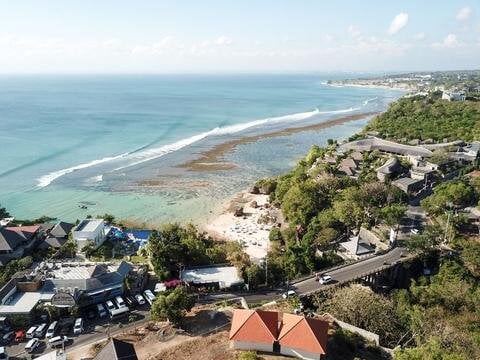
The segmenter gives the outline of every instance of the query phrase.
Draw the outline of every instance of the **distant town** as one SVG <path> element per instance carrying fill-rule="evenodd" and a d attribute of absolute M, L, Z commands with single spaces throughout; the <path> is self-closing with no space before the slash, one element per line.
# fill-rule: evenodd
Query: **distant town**
<path fill-rule="evenodd" d="M 75 359 L 262 359 L 300 358 L 305 359 L 424 359 L 423 354 L 450 353 L 466 359 L 480 358 L 478 343 L 480 255 L 480 71 L 411 73 L 329 82 L 333 86 L 378 86 L 408 90 L 405 96 L 390 105 L 388 111 L 373 118 L 363 131 L 342 142 L 331 138 L 325 145 L 314 145 L 289 174 L 258 180 L 206 233 L 189 224 L 168 224 L 156 229 L 131 226 L 109 214 L 93 214 L 74 223 L 46 217 L 29 220 L 18 219 L 5 208 L 0 208 L 0 325 L 1 337 L 0 358 Z M 229 227 L 220 232 L 219 225 L 223 220 Z"/>

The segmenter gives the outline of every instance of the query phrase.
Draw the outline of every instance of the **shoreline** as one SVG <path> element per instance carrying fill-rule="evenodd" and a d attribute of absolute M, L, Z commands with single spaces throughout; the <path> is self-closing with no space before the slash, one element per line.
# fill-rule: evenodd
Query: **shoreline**
<path fill-rule="evenodd" d="M 367 112 L 367 113 L 351 115 L 346 116 L 316 124 L 288 128 L 275 131 L 269 133 L 243 137 L 238 139 L 234 139 L 217 145 L 211 149 L 201 152 L 199 157 L 185 162 L 181 164 L 176 165 L 177 168 L 182 168 L 188 171 L 196 171 L 194 172 L 208 171 L 229 170 L 234 168 L 238 165 L 223 161 L 223 157 L 228 153 L 235 150 L 237 146 L 258 141 L 263 139 L 290 135 L 296 133 L 307 131 L 312 131 L 324 129 L 349 122 L 380 114 L 380 112 Z"/>
<path fill-rule="evenodd" d="M 388 90 L 401 91 L 413 91 L 416 89 L 412 88 L 403 86 L 396 86 L 394 87 L 386 85 L 374 84 L 370 84 L 348 83 L 331 83 L 333 84 L 328 84 L 328 86 L 337 87 L 350 87 L 359 88 L 380 89 Z"/>

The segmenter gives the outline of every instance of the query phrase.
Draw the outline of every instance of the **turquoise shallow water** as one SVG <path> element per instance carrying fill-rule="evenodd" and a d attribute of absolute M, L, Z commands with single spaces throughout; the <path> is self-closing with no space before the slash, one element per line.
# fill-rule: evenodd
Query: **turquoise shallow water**
<path fill-rule="evenodd" d="M 150 222 L 197 220 L 207 217 L 217 204 L 239 190 L 247 187 L 258 177 L 281 173 L 292 167 L 297 159 L 314 143 L 322 144 L 329 138 L 344 138 L 361 129 L 366 123 L 365 119 L 321 130 L 264 139 L 239 146 L 224 159 L 236 165 L 235 169 L 200 173 L 181 170 L 175 166 L 220 143 L 246 136 L 262 134 L 286 128 L 314 124 L 344 116 L 382 110 L 402 93 L 380 89 L 339 88 L 325 85 L 327 79 L 340 76 L 309 75 L 172 76 L 0 76 L 0 141 L 2 152 L 0 159 L 0 203 L 20 218 L 48 215 L 70 220 L 108 212 L 122 218 L 133 218 Z M 155 187 L 138 186 L 143 180 L 157 180 Z"/>

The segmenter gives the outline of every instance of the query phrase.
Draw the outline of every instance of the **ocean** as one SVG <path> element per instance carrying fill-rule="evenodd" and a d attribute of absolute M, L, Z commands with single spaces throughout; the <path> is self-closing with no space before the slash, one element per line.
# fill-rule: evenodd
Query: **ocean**
<path fill-rule="evenodd" d="M 45 215 L 69 221 L 111 212 L 118 218 L 156 224 L 173 221 L 205 221 L 216 212 L 221 203 L 237 192 L 249 187 L 257 178 L 288 172 L 313 144 L 323 145 L 329 138 L 344 139 L 361 129 L 372 116 L 362 114 L 384 111 L 391 102 L 403 94 L 397 90 L 328 86 L 326 80 L 343 78 L 337 74 L 304 74 L 300 75 L 149 75 L 73 76 L 21 75 L 0 77 L 0 203 L 19 219 L 36 218 Z M 230 165 L 199 171 L 180 165 L 197 158 L 214 147 L 250 136 L 254 140 L 242 142 L 217 158 Z M 261 136 L 279 130 L 316 124 L 351 115 L 360 115 L 360 119 L 326 128 L 292 133 L 283 132 L 276 136 Z"/>

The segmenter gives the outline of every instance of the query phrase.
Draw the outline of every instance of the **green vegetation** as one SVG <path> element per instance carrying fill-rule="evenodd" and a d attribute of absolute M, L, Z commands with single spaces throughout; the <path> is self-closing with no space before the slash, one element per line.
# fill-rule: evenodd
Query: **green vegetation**
<path fill-rule="evenodd" d="M 395 295 L 397 306 L 397 312 L 401 318 L 403 324 L 409 331 L 408 340 L 412 341 L 415 347 L 396 352 L 396 359 L 480 359 L 480 329 L 478 325 L 480 321 L 480 290 L 478 286 L 478 278 L 462 265 L 458 259 L 446 260 L 441 266 L 438 273 L 431 277 L 425 277 L 412 284 L 408 290 L 400 290 Z"/>
<path fill-rule="evenodd" d="M 147 248 L 147 252 L 156 274 L 160 280 L 168 280 L 177 276 L 182 267 L 215 264 L 229 262 L 236 266 L 242 273 L 250 263 L 248 256 L 244 253 L 242 247 L 237 243 L 229 242 L 227 243 L 215 241 L 204 233 L 199 233 L 195 226 L 190 224 L 183 227 L 178 224 L 168 224 L 163 226 L 157 231 L 153 231 L 150 236 Z"/>
<path fill-rule="evenodd" d="M 428 101 L 421 100 L 414 98 L 402 98 L 390 105 L 388 110 L 375 118 L 366 128 L 367 131 L 378 131 L 380 136 L 385 138 L 394 140 L 405 139 L 409 140 L 416 139 L 424 140 L 429 139 L 436 141 L 444 141 L 442 139 L 471 141 L 474 140 L 480 140 L 480 103 L 467 101 L 460 102 L 454 101 L 451 102 L 439 99 Z"/>
<path fill-rule="evenodd" d="M 33 260 L 31 256 L 27 256 L 20 259 L 10 261 L 4 266 L 0 268 L 0 286 L 2 286 L 11 279 L 12 276 L 17 272 L 27 269 L 32 264 Z"/>
<path fill-rule="evenodd" d="M 150 312 L 153 320 L 160 320 L 162 321 L 167 320 L 176 324 L 180 322 L 187 312 L 190 311 L 195 304 L 195 296 L 189 293 L 185 287 L 179 286 L 173 290 L 163 294 L 158 295 L 153 304 Z"/>
<path fill-rule="evenodd" d="M 462 208 L 477 203 L 478 199 L 475 193 L 475 188 L 467 181 L 463 180 L 447 181 L 434 188 L 434 194 L 423 200 L 421 204 L 430 214 L 437 215 L 444 213 L 446 210 L 454 208 Z"/>
<path fill-rule="evenodd" d="M 322 158 L 333 151 L 334 147 L 320 148 L 314 145 L 305 158 L 300 160 L 291 172 L 282 176 L 265 180 L 273 190 L 270 194 L 270 201 L 282 209 L 283 215 L 290 225 L 284 229 L 272 228 L 270 238 L 273 242 L 267 259 L 272 275 L 269 274 L 269 282 L 295 278 L 319 269 L 337 264 L 342 260 L 335 254 L 335 242 L 344 234 L 352 230 L 358 230 L 361 226 L 370 227 L 383 223 L 392 226 L 396 225 L 405 212 L 405 195 L 399 190 L 391 185 L 378 182 L 375 175 L 371 176 L 374 168 L 373 164 L 378 160 L 378 155 L 367 153 L 364 158 L 368 169 L 359 179 L 338 176 L 316 170 L 323 165 Z M 322 256 L 317 256 L 317 248 L 323 252 Z"/>

